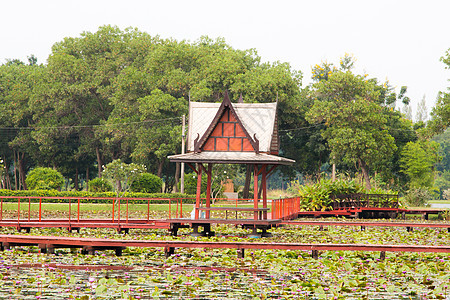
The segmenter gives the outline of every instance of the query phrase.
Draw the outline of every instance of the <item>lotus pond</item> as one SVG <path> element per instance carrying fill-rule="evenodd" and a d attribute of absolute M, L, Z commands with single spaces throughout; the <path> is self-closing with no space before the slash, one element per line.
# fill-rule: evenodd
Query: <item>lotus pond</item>
<path fill-rule="evenodd" d="M 56 250 L 56 254 L 43 254 L 35 247 L 17 247 L 0 253 L 0 299 L 223 299 L 450 299 L 450 254 L 422 253 L 404 253 L 386 252 L 386 260 L 380 260 L 379 252 L 333 251 L 322 252 L 317 260 L 311 258 L 311 252 L 267 250 L 246 251 L 245 258 L 238 258 L 235 249 L 176 249 L 175 255 L 165 259 L 163 248 L 127 248 L 121 257 L 116 257 L 113 251 L 104 251 L 92 256 L 64 249 Z M 268 242 L 385 244 L 450 245 L 450 233 L 445 229 L 414 228 L 413 232 L 407 232 L 405 228 L 384 228 L 368 227 L 364 232 L 358 227 L 326 227 L 321 231 L 318 226 L 290 227 L 272 229 L 273 237 L 263 239 Z M 194 240 L 187 234 L 189 230 L 180 230 L 178 238 L 169 236 L 166 230 L 132 230 L 126 235 L 119 234 L 111 229 L 82 229 L 80 233 L 68 233 L 65 229 L 33 229 L 30 235 L 54 235 L 130 239 L 177 239 Z M 222 225 L 213 227 L 218 235 L 209 239 L 213 241 L 232 241 L 261 242 L 261 239 L 251 239 L 244 237 L 248 231 Z M 11 229 L 1 228 L 0 234 L 18 234 Z"/>

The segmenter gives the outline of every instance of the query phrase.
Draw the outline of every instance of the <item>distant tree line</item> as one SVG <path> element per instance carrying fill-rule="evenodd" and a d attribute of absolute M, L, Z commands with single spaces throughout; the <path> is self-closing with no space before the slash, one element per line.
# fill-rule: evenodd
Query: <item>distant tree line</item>
<path fill-rule="evenodd" d="M 313 84 L 302 88 L 302 73 L 281 62 L 270 63 L 262 62 L 255 49 L 243 50 L 234 49 L 223 40 L 204 37 L 194 42 L 163 39 L 132 28 L 122 30 L 113 26 L 102 26 L 95 33 L 85 32 L 78 37 L 68 37 L 54 45 L 46 64 L 39 64 L 34 56 L 30 56 L 27 63 L 12 59 L 0 66 L 0 153 L 2 161 L 2 188 L 27 189 L 25 180 L 28 172 L 38 166 L 51 167 L 61 172 L 74 189 L 81 189 L 80 182 L 102 176 L 102 166 L 118 159 L 125 163 L 134 163 L 146 166 L 148 172 L 154 173 L 165 181 L 166 191 L 176 188 L 180 170 L 177 165 L 168 162 L 167 156 L 181 152 L 181 115 L 187 114 L 189 101 L 220 102 L 226 89 L 234 101 L 242 94 L 245 102 L 279 102 L 279 123 L 282 155 L 297 160 L 293 166 L 280 168 L 280 176 L 287 180 L 302 176 L 320 177 L 323 172 L 329 172 L 333 163 L 341 173 L 353 176 L 359 174 L 369 188 L 375 178 L 391 188 L 407 189 L 418 182 L 412 172 L 410 155 L 420 147 L 429 152 L 431 175 L 433 179 L 436 165 L 443 156 L 437 144 L 429 139 L 437 133 L 445 133 L 448 127 L 449 93 L 441 92 L 430 122 L 417 125 L 408 120 L 396 107 L 396 103 L 409 104 L 405 86 L 398 93 L 386 82 L 382 82 L 365 74 L 360 75 L 353 72 L 354 59 L 348 55 L 343 57 L 338 66 L 328 63 L 318 64 L 312 68 Z M 449 67 L 448 51 L 441 60 Z M 430 185 L 425 178 L 423 185 Z M 245 174 L 245 168 L 238 171 Z"/>

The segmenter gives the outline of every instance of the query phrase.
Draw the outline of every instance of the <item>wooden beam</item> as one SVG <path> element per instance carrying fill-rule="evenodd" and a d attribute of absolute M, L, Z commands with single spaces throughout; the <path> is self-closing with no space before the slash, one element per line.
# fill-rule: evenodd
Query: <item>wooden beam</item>
<path fill-rule="evenodd" d="M 201 163 L 198 164 L 197 183 L 196 199 L 195 212 L 195 219 L 199 219 L 199 211 L 200 203 L 201 189 L 202 171 L 203 167 Z"/>
<path fill-rule="evenodd" d="M 208 164 L 208 169 L 206 170 L 205 171 L 207 175 L 207 180 L 206 199 L 206 207 L 209 208 L 210 208 L 211 197 L 211 193 L 212 169 L 212 164 Z M 205 212 L 205 218 L 208 219 L 210 218 L 210 211 L 208 210 L 206 211 Z"/>
<path fill-rule="evenodd" d="M 257 209 L 258 207 L 258 167 L 255 163 L 254 168 L 254 208 Z M 258 218 L 258 212 L 255 211 L 254 214 L 254 220 L 257 220 Z"/>

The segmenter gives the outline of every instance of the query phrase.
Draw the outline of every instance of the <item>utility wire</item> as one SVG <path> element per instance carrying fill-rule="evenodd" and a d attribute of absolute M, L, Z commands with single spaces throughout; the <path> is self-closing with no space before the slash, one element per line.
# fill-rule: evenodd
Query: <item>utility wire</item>
<path fill-rule="evenodd" d="M 104 127 L 123 126 L 139 124 L 151 123 L 162 122 L 172 120 L 180 120 L 181 123 L 181 117 L 175 117 L 173 118 L 169 118 L 153 120 L 148 120 L 132 122 L 122 123 L 103 124 L 83 125 L 75 125 L 59 126 L 25 127 L 0 127 L 0 130 L 29 130 L 50 129 L 60 129 L 81 128 L 85 128 Z"/>

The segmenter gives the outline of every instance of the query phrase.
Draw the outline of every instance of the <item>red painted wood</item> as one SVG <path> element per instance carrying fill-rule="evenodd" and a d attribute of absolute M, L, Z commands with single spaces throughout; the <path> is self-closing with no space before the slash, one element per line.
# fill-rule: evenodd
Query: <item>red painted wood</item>
<path fill-rule="evenodd" d="M 254 165 L 254 208 L 257 209 L 258 207 L 258 166 L 256 165 Z M 258 214 L 255 210 L 254 215 L 254 219 L 257 220 L 258 218 Z"/>
<path fill-rule="evenodd" d="M 202 164 L 198 164 L 197 182 L 196 198 L 195 211 L 195 219 L 199 219 L 199 211 L 200 203 L 201 187 L 202 171 L 203 167 Z"/>
<path fill-rule="evenodd" d="M 0 235 L 0 242 L 7 243 L 12 246 L 19 245 L 50 245 L 58 247 L 81 247 L 85 246 L 98 247 L 107 247 L 111 248 L 116 247 L 153 247 L 194 248 L 237 249 L 262 249 L 285 250 L 303 250 L 310 251 L 314 250 L 327 251 L 380 251 L 403 252 L 421 252 L 450 253 L 450 245 L 443 246 L 425 245 L 386 245 L 364 244 L 319 244 L 297 243 L 265 243 L 243 242 L 212 242 L 196 240 L 197 241 L 183 241 L 179 240 L 175 241 L 163 240 L 129 240 L 90 238 L 81 238 L 45 236 Z"/>
<path fill-rule="evenodd" d="M 206 208 L 209 208 L 210 206 L 211 193 L 212 169 L 212 164 L 208 164 L 207 175 L 207 180 L 206 199 Z M 205 214 L 205 218 L 208 219 L 210 218 L 210 211 L 206 211 Z"/>

